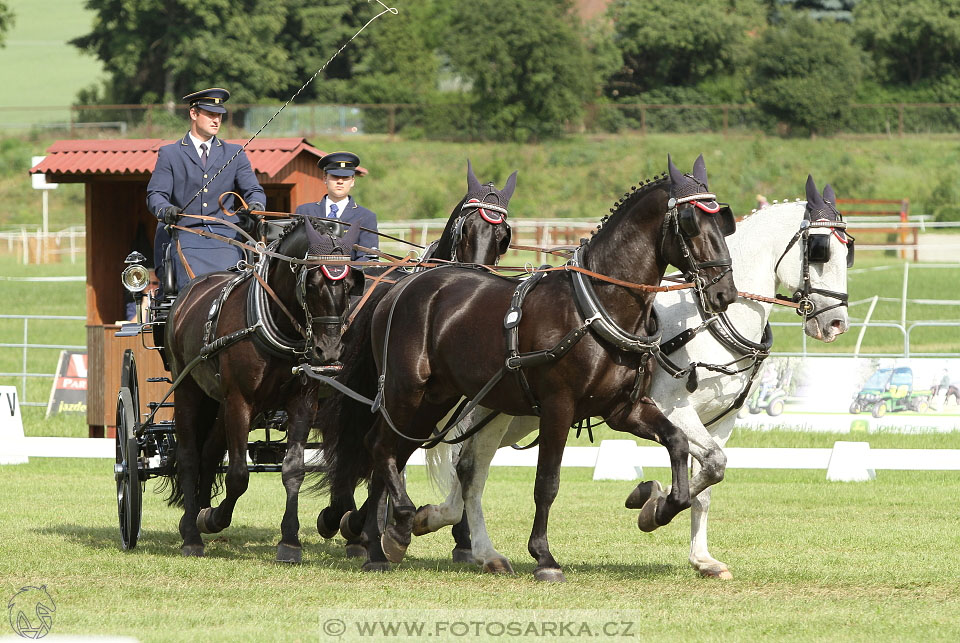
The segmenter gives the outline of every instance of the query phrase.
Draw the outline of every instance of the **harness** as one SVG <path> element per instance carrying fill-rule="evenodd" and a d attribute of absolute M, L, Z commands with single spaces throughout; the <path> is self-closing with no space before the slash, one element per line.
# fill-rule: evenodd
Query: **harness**
<path fill-rule="evenodd" d="M 673 338 L 661 343 L 660 351 L 657 355 L 659 363 L 675 378 L 688 377 L 686 389 L 691 393 L 697 390 L 698 382 L 696 371 L 698 367 L 727 375 L 736 375 L 750 370 L 749 375 L 731 406 L 703 424 L 707 428 L 731 412 L 742 407 L 764 360 L 769 356 L 773 341 L 773 334 L 769 322 L 765 325 L 760 342 L 754 342 L 741 335 L 733 325 L 726 313 L 708 314 L 698 301 L 698 309 L 702 322 L 697 327 L 686 329 Z M 811 251 L 810 230 L 814 228 L 828 228 L 845 231 L 846 223 L 841 220 L 834 221 L 823 219 L 812 221 L 805 219 L 800 223 L 800 229 L 791 239 L 775 265 L 775 272 L 786 255 L 797 242 L 802 240 L 802 285 L 791 298 L 778 294 L 777 299 L 794 301 L 798 305 L 797 313 L 805 319 L 848 304 L 848 294 L 812 287 L 809 268 Z M 693 362 L 682 369 L 666 357 L 672 354 L 691 341 L 705 328 L 720 344 L 740 357 L 721 365 Z M 812 292 L 837 299 L 838 303 L 817 310 L 815 303 L 808 297 Z M 853 237 L 846 235 L 840 240 L 849 244 L 848 257 L 853 258 Z"/>
<path fill-rule="evenodd" d="M 799 289 L 794 292 L 792 296 L 777 296 L 798 303 L 797 314 L 806 319 L 841 306 L 848 307 L 848 294 L 812 287 L 810 276 L 810 254 L 812 246 L 810 232 L 813 228 L 829 228 L 843 243 L 848 244 L 848 263 L 852 263 L 854 238 L 845 233 L 847 223 L 841 220 L 835 220 L 819 219 L 815 221 L 805 219 L 801 221 L 800 230 L 794 235 L 775 265 L 775 272 L 786 255 L 798 241 L 802 241 L 803 247 L 801 251 L 802 281 Z M 810 299 L 810 294 L 818 294 L 838 300 L 837 303 L 818 310 L 815 303 Z M 843 231 L 844 236 L 840 237 L 836 230 Z"/>
<path fill-rule="evenodd" d="M 506 232 L 506 240 L 508 244 L 511 234 L 511 229 L 506 220 L 508 209 L 499 205 L 488 203 L 476 198 L 471 198 L 462 204 L 460 213 L 451 230 L 451 261 L 456 262 L 460 261 L 457 255 L 457 249 L 463 237 L 463 227 L 468 217 L 474 213 L 478 213 L 485 222 L 495 226 L 504 224 Z M 494 265 L 499 264 L 499 258 L 502 253 L 498 252 L 494 261 Z M 436 247 L 432 243 L 431 246 L 435 253 Z M 439 240 L 433 243 L 438 244 Z"/>

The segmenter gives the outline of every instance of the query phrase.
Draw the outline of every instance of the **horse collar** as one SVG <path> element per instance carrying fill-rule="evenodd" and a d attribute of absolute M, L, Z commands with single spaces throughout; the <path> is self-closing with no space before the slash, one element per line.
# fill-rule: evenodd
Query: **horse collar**
<path fill-rule="evenodd" d="M 600 337 L 623 351 L 637 353 L 647 353 L 658 349 L 662 334 L 655 309 L 651 308 L 651 316 L 657 328 L 654 334 L 647 336 L 635 336 L 619 327 L 602 305 L 588 279 L 580 271 L 570 271 L 576 303 L 581 316 L 585 319 L 592 319 L 590 326 Z M 582 253 L 585 246 L 578 246 L 568 264 L 575 267 L 582 267 Z"/>

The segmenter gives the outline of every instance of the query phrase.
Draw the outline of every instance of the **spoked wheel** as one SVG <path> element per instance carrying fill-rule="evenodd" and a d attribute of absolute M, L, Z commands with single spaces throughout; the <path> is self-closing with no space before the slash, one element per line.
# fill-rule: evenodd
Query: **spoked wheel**
<path fill-rule="evenodd" d="M 136 420 L 139 411 L 133 405 L 133 395 L 128 387 L 122 386 L 118 395 L 116 421 L 116 454 L 115 475 L 117 491 L 118 514 L 122 547 L 126 550 L 133 549 L 136 545 L 140 532 L 142 505 L 142 488 L 138 467 L 139 445 L 135 434 Z"/>

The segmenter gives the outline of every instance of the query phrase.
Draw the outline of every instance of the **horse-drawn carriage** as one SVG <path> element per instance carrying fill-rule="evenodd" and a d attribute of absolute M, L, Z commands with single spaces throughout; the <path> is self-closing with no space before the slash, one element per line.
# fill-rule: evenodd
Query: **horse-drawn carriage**
<path fill-rule="evenodd" d="M 141 407 L 137 366 L 131 349 L 124 354 L 116 411 L 116 452 L 115 475 L 122 548 L 134 549 L 140 534 L 143 483 L 152 478 L 168 478 L 171 487 L 170 504 L 184 504 L 186 521 L 180 521 L 185 554 L 202 555 L 201 533 L 215 533 L 229 525 L 233 504 L 246 487 L 245 477 L 248 472 L 283 472 L 288 498 L 278 559 L 289 562 L 300 560 L 296 500 L 304 470 L 304 451 L 320 445 L 305 442 L 318 405 L 342 365 L 338 362 L 347 309 L 363 293 L 364 271 L 351 269 L 350 254 L 362 228 L 334 220 L 296 216 L 292 219 L 263 219 L 257 228 L 260 244 L 248 248 L 248 258 L 233 271 L 199 276 L 177 293 L 172 269 L 165 276 L 161 297 L 150 297 L 143 313 L 146 322 L 123 324 L 117 336 L 139 337 L 146 349 L 159 351 L 168 373 L 145 380 L 170 384 L 165 397 Z M 420 270 L 426 259 L 494 264 L 510 243 L 505 207 L 515 186 L 515 172 L 501 192 L 489 184 L 480 185 L 468 164 L 468 193 L 453 211 L 443 235 L 414 262 L 400 261 L 408 275 Z M 149 281 L 143 254 L 132 252 L 120 280 L 138 301 Z M 210 507 L 217 476 L 226 473 L 226 498 L 219 508 Z M 193 461 L 186 485 L 178 465 L 187 449 Z M 160 419 L 161 411 L 175 406 L 169 399 L 176 392 L 175 419 Z M 263 429 L 264 439 L 249 441 L 246 435 L 255 429 Z"/>
<path fill-rule="evenodd" d="M 116 451 L 115 472 L 121 541 L 124 550 L 135 548 L 140 532 L 143 484 L 151 478 L 176 476 L 177 455 L 176 423 L 174 419 L 158 419 L 162 409 L 172 408 L 174 404 L 169 398 L 191 371 L 203 362 L 212 361 L 235 341 L 253 333 L 247 327 L 226 341 L 205 337 L 204 347 L 190 364 L 179 364 L 177 381 L 166 375 L 146 378 L 148 382 L 166 382 L 171 386 L 161 401 L 148 401 L 144 409 L 141 405 L 137 367 L 133 350 L 127 349 L 124 354 L 116 410 Z M 143 311 L 138 311 L 146 321 L 124 324 L 117 333 L 118 337 L 138 336 L 146 349 L 159 351 L 168 373 L 171 369 L 167 348 L 167 327 L 171 323 L 177 296 L 172 269 L 158 298 L 150 295 Z M 287 414 L 280 408 L 268 408 L 255 417 L 252 428 L 264 430 L 264 439 L 246 442 L 247 470 L 253 472 L 280 472 L 286 450 Z M 257 264 L 247 264 L 244 270 L 220 275 L 219 280 L 232 290 L 248 281 L 247 297 L 265 299 L 266 283 L 255 277 L 258 272 L 262 273 L 267 264 L 265 254 Z M 138 300 L 148 284 L 148 271 L 144 265 L 145 258 L 138 252 L 132 252 L 127 259 L 120 281 Z M 329 222 L 321 222 L 320 226 L 326 233 L 328 249 L 333 247 L 332 236 L 341 236 L 343 228 Z M 312 366 L 313 373 L 323 376 L 335 375 L 339 364 Z M 263 226 L 266 238 L 279 241 L 281 227 L 273 222 Z M 227 296 L 216 299 L 216 312 L 210 311 L 209 320 L 215 328 Z M 281 333 L 274 333 L 274 340 L 286 341 L 296 350 L 306 352 Z M 268 308 L 260 301 L 259 319 L 273 320 Z M 228 471 L 228 464 L 217 463 L 216 474 Z M 338 313 L 333 321 L 338 331 L 341 319 Z M 293 221 L 286 220 L 282 223 L 293 227 Z M 318 235 L 308 237 L 323 240 L 323 236 Z M 362 280 L 355 277 L 353 281 L 362 285 Z M 324 258 L 314 253 L 315 260 Z M 325 256 L 335 261 L 337 256 Z M 328 280 L 329 269 L 323 276 Z M 341 272 L 350 272 L 346 266 Z M 309 249 L 304 258 L 311 256 Z"/>

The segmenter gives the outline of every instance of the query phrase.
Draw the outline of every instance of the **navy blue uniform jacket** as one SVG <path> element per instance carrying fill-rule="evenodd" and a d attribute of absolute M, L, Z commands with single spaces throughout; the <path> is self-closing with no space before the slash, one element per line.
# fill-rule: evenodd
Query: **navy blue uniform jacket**
<path fill-rule="evenodd" d="M 228 143 L 216 137 L 211 138 L 207 168 L 203 169 L 197 150 L 186 134 L 180 141 L 160 147 L 155 168 L 147 188 L 147 207 L 156 217 L 159 210 L 170 205 L 184 208 L 186 214 L 197 214 L 215 217 L 237 223 L 237 216 L 226 217 L 221 211 L 218 202 L 221 193 L 230 191 L 239 193 L 248 204 L 256 202 L 266 205 L 265 193 L 256 178 L 246 154 L 241 152 L 197 198 L 187 205 L 208 180 L 215 175 L 242 146 Z M 241 249 L 218 240 L 180 231 L 178 235 L 183 253 L 196 276 L 232 267 L 244 256 Z M 238 238 L 237 234 L 227 226 L 183 217 L 177 225 L 202 229 L 230 238 Z M 171 242 L 161 221 L 158 226 L 154 247 L 157 274 L 163 284 L 163 266 L 165 246 Z M 176 266 L 178 287 L 182 287 L 189 278 L 174 248 L 173 258 Z M 224 204 L 230 212 L 235 208 L 234 197 L 230 195 L 224 199 Z"/>
<path fill-rule="evenodd" d="M 338 219 L 347 223 L 356 224 L 373 231 L 377 231 L 377 221 L 375 213 L 358 205 L 352 197 L 348 197 L 348 202 Z M 320 201 L 302 204 L 296 208 L 296 213 L 315 217 L 326 218 L 326 197 Z M 378 249 L 379 238 L 375 233 L 362 231 L 356 244 L 367 248 Z M 351 259 L 356 260 L 377 260 L 376 255 L 365 255 L 354 250 Z"/>

